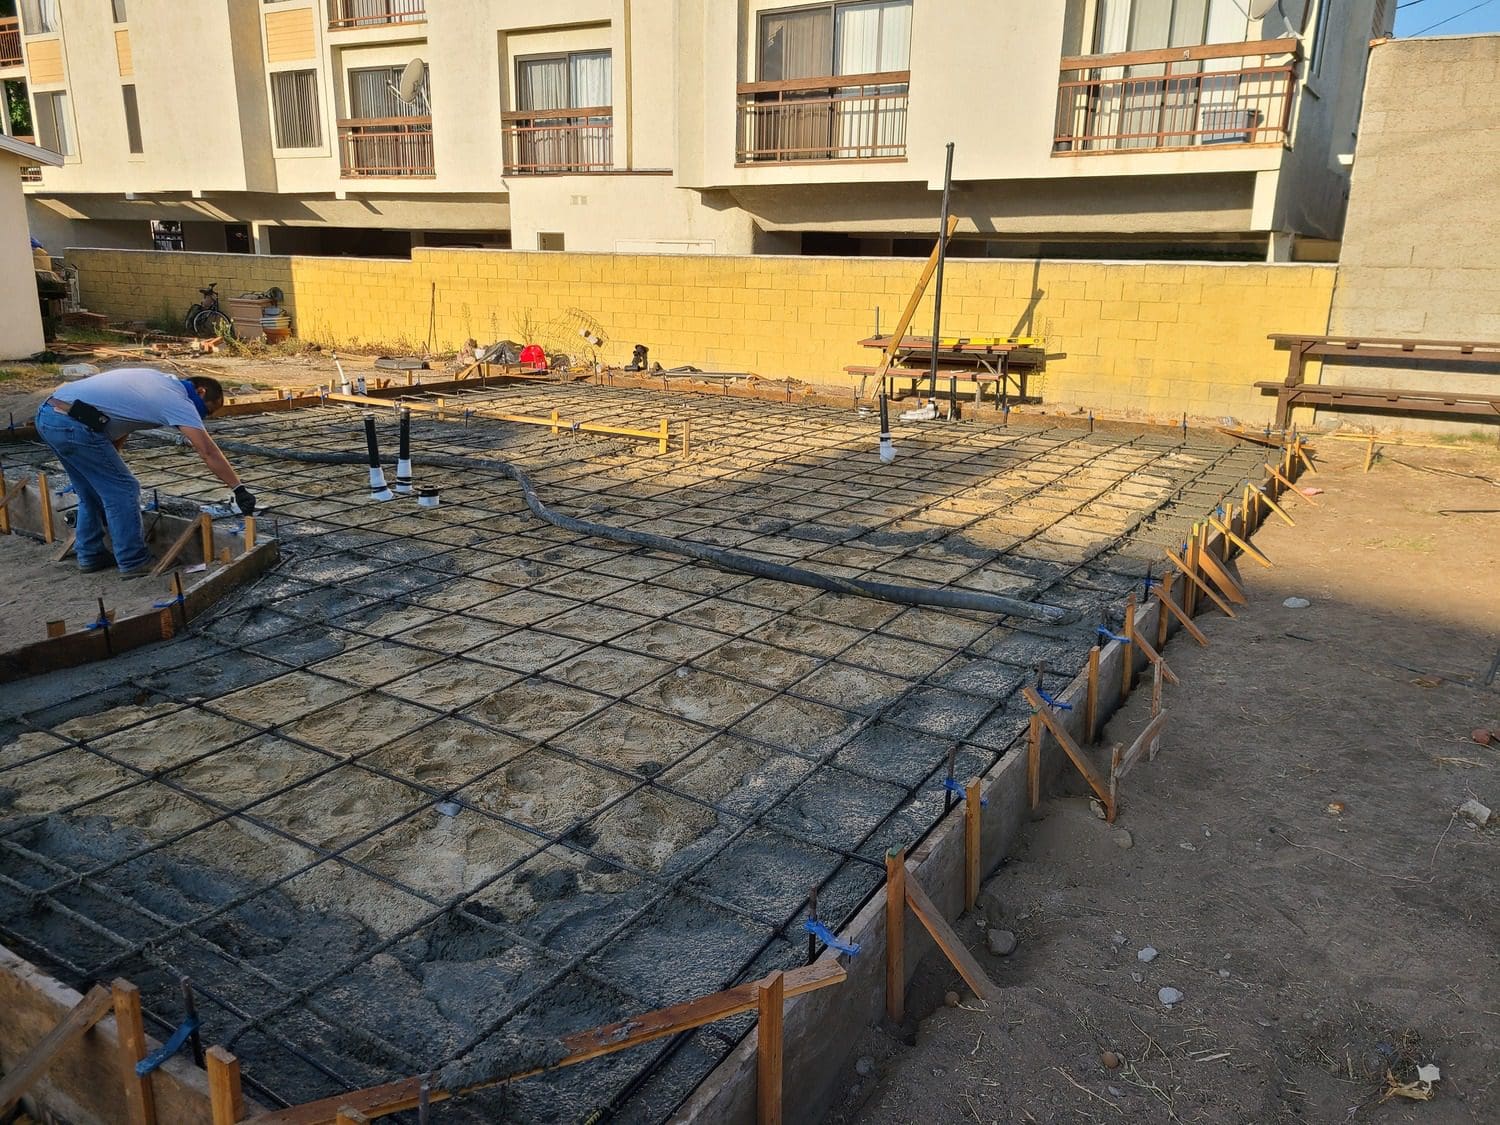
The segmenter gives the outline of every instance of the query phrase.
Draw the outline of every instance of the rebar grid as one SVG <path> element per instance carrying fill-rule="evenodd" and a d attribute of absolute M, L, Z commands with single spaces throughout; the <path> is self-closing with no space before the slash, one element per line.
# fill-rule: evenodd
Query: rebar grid
<path fill-rule="evenodd" d="M 24 714 L 14 728 L 47 747 L 15 759 L 0 745 L 0 787 L 80 759 L 115 771 L 113 782 L 0 825 L 0 849 L 26 869 L 0 877 L 0 929 L 76 980 L 133 971 L 162 1027 L 179 971 L 199 982 L 208 1036 L 234 1044 L 261 1096 L 281 1102 L 429 1068 L 489 1044 L 563 1032 L 691 997 L 800 959 L 809 888 L 816 886 L 821 918 L 835 928 L 880 884 L 884 848 L 914 842 L 939 818 L 950 749 L 961 777 L 985 770 L 1020 741 L 1027 715 L 1015 694 L 1042 659 L 1061 678 L 1081 668 L 1098 616 L 1070 629 L 1021 629 L 966 613 L 909 608 L 779 585 L 537 525 L 507 482 L 420 468 L 424 447 L 522 461 L 553 507 L 844 575 L 874 574 L 1008 591 L 1102 611 L 1140 581 L 1152 556 L 1245 479 L 1259 457 L 1236 446 L 1050 429 L 931 426 L 897 434 L 902 460 L 874 472 L 870 424 L 843 412 L 643 392 L 528 387 L 449 397 L 456 421 L 419 423 L 414 454 L 423 483 L 442 483 L 444 505 L 434 513 L 366 502 L 357 470 L 234 458 L 267 496 L 286 557 L 274 575 L 194 629 L 211 653 L 128 681 L 157 705 L 64 719 Z M 358 946 L 318 967 L 245 955 L 246 911 L 311 908 L 300 880 L 328 880 L 330 871 L 375 886 L 400 924 L 355 917 Z M 639 1094 L 661 1111 L 733 1044 L 748 1018 L 632 1054 L 628 1065 L 594 1066 L 518 1086 L 511 1100 L 569 1095 L 588 1108 L 654 1081 L 663 1089 Z M 152 907 L 135 882 L 231 830 L 284 843 L 297 858 L 210 902 Z M 662 410 L 693 418 L 694 457 L 642 458 L 634 445 L 463 419 L 465 409 L 547 410 L 623 425 Z M 392 866 L 381 849 L 401 831 L 446 822 L 498 834 L 512 850 L 473 881 L 425 885 L 414 854 Z M 132 805 L 161 793 L 201 812 L 86 861 L 36 850 L 58 822 L 131 824 Z M 391 960 L 408 972 L 520 962 L 494 1005 L 450 1016 L 391 986 Z M 219 433 L 262 444 L 351 452 L 357 414 L 331 410 L 235 419 Z M 369 823 L 317 833 L 291 816 L 332 782 L 394 802 Z M 231 801 L 201 780 L 240 754 L 274 754 L 306 762 L 280 783 Z M 620 952 L 667 940 L 696 918 L 730 950 L 697 966 Z M 419 776 L 421 745 L 458 733 L 500 749 L 480 768 Z M 504 798 L 550 771 L 555 785 L 593 785 L 577 815 L 551 820 Z M 216 746 L 152 764 L 130 754 L 175 719 L 219 729 Z M 156 448 L 132 458 L 143 479 L 177 495 L 208 492 L 178 452 Z M 562 888 L 603 910 L 602 924 L 580 923 L 529 890 L 531 913 L 505 903 L 560 872 Z M 57 917 L 103 943 L 89 964 L 57 953 Z M 670 855 L 630 847 L 628 821 L 657 810 Z M 754 755 L 726 792 L 695 788 L 694 775 L 736 755 Z M 561 1027 L 544 1016 L 572 994 L 595 997 L 588 1016 Z M 798 862 L 767 891 L 741 884 L 785 855 Z M 362 987 L 387 1006 L 380 1019 L 350 1020 Z M 390 729 L 343 742 L 362 712 L 376 713 Z M 677 1074 L 650 1076 L 684 1041 L 692 1046 Z M 467 941 L 478 956 L 445 962 L 433 947 Z M 113 927 L 74 906 L 105 901 Z M 700 829 L 678 840 L 672 823 Z"/>

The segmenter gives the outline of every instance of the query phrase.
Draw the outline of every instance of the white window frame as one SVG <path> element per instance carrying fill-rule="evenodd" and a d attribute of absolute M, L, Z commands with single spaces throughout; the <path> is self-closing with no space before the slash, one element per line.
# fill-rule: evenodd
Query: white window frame
<path fill-rule="evenodd" d="M 323 111 L 324 102 L 322 72 L 315 66 L 300 65 L 269 72 L 267 77 L 268 91 L 273 138 L 273 146 L 278 153 L 305 155 L 326 153 L 328 149 L 328 130 Z M 292 146 L 282 145 L 278 125 L 277 86 L 276 79 L 281 75 L 312 74 L 313 93 L 316 103 L 313 116 L 318 132 L 317 144 Z"/>
<path fill-rule="evenodd" d="M 50 149 L 67 159 L 76 158 L 68 94 L 66 89 L 32 91 L 32 116 L 38 144 L 44 147 L 41 126 L 42 116 L 40 107 L 43 98 L 49 99 L 49 115 L 55 136 L 63 142 L 60 149 Z M 57 99 L 61 98 L 61 112 L 59 112 Z"/>

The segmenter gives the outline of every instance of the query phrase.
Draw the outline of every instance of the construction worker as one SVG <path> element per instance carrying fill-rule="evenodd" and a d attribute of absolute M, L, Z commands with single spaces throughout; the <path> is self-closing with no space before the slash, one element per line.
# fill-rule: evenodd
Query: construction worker
<path fill-rule="evenodd" d="M 76 554 L 80 571 L 91 574 L 115 566 L 127 579 L 148 574 L 155 563 L 145 544 L 140 513 L 140 485 L 118 452 L 133 431 L 160 427 L 177 427 L 212 473 L 233 490 L 232 506 L 247 516 L 255 511 L 255 500 L 204 427 L 203 420 L 223 405 L 223 389 L 216 379 L 196 376 L 184 380 L 152 368 L 121 368 L 59 386 L 37 411 L 36 431 L 62 462 L 77 495 Z M 114 554 L 104 542 L 107 526 Z"/>

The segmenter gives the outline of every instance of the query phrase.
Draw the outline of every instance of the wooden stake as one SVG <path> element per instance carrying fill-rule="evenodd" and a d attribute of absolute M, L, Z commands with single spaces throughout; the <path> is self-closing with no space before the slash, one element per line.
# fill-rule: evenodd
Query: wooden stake
<path fill-rule="evenodd" d="M 1290 526 L 1295 526 L 1295 522 L 1285 510 L 1263 489 L 1257 489 L 1257 494 L 1261 500 L 1285 522 Z"/>
<path fill-rule="evenodd" d="M 981 831 L 982 799 L 980 778 L 971 778 L 965 788 L 965 910 L 973 910 L 977 900 L 981 871 L 982 836 Z"/>
<path fill-rule="evenodd" d="M 685 419 L 682 423 L 682 457 L 687 458 L 690 453 L 690 419 Z"/>
<path fill-rule="evenodd" d="M 669 446 L 668 419 L 663 416 L 660 421 L 659 454 L 664 455 L 668 453 Z"/>
<path fill-rule="evenodd" d="M 916 881 L 908 878 L 906 884 L 906 901 L 953 966 L 979 999 L 987 1001 L 999 1001 L 1000 992 Z"/>
<path fill-rule="evenodd" d="M 335 1118 L 336 1125 L 368 1125 L 371 1119 L 364 1113 L 352 1107 L 345 1106 L 339 1109 Z"/>
<path fill-rule="evenodd" d="M 1034 810 L 1039 806 L 1040 794 L 1040 744 L 1041 722 L 1039 715 L 1035 714 L 1031 715 L 1028 737 L 1028 782 L 1030 806 Z"/>
<path fill-rule="evenodd" d="M 1178 620 L 1181 625 L 1194 637 L 1202 647 L 1208 647 L 1208 639 L 1179 605 L 1164 591 L 1158 591 L 1158 597 L 1159 603 Z"/>
<path fill-rule="evenodd" d="M 1087 670 L 1087 686 L 1085 712 L 1085 740 L 1089 743 L 1094 742 L 1096 737 L 1098 697 L 1098 686 L 1100 646 L 1096 644 L 1089 650 Z"/>
<path fill-rule="evenodd" d="M 1106 806 L 1106 820 L 1112 823 L 1114 819 L 1114 807 L 1108 795 L 1108 788 L 1092 767 L 1087 758 L 1066 729 L 1055 717 L 1050 709 L 1031 686 L 1025 686 L 1022 693 L 1034 710 L 1034 717 L 1038 718 L 1068 755 L 1095 793 Z"/>
<path fill-rule="evenodd" d="M 1185 562 L 1169 549 L 1164 549 L 1165 556 L 1175 564 L 1184 575 L 1188 578 L 1195 588 L 1201 591 L 1208 597 L 1228 616 L 1232 618 L 1237 616 L 1231 607 L 1209 586 L 1197 575 L 1190 570 Z M 1191 611 L 1184 606 L 1185 616 L 1190 615 Z"/>
<path fill-rule="evenodd" d="M 1124 614 L 1123 635 L 1126 639 L 1122 649 L 1122 669 L 1121 696 L 1122 701 L 1129 695 L 1133 685 L 1134 675 L 1134 651 L 1132 642 L 1134 630 L 1134 619 L 1136 603 L 1136 596 L 1133 590 L 1127 599 Z"/>
<path fill-rule="evenodd" d="M 904 1021 L 904 936 L 906 872 L 904 852 L 892 848 L 886 855 L 887 884 L 886 889 L 886 1013 L 891 1024 L 898 1026 Z"/>
<path fill-rule="evenodd" d="M 1210 516 L 1210 524 L 1243 552 L 1265 568 L 1270 569 L 1273 565 L 1266 555 L 1234 531 L 1231 525 L 1227 525 Z"/>
<path fill-rule="evenodd" d="M 1300 439 L 1299 439 L 1296 445 L 1296 450 L 1297 454 L 1308 473 L 1313 474 L 1317 471 L 1312 461 L 1308 456 Z"/>
<path fill-rule="evenodd" d="M 205 1052 L 205 1061 L 209 1085 L 212 1125 L 234 1125 L 242 1119 L 245 1113 L 238 1058 L 222 1047 L 214 1045 Z"/>
<path fill-rule="evenodd" d="M 118 1060 L 125 1097 L 126 1115 L 132 1125 L 155 1125 L 156 1121 L 153 1092 L 149 1075 L 144 1077 L 135 1075 L 135 1066 L 148 1052 L 138 988 L 131 982 L 118 977 L 112 984 L 113 1004 L 117 1030 L 119 1053 Z"/>
<path fill-rule="evenodd" d="M 37 478 L 43 539 L 46 544 L 54 543 L 53 515 L 52 500 L 46 474 L 39 471 Z"/>
<path fill-rule="evenodd" d="M 1307 495 L 1297 488 L 1293 482 L 1274 467 L 1266 464 L 1267 469 L 1273 477 L 1285 486 L 1284 491 L 1293 493 L 1311 506 L 1316 507 L 1320 506 L 1312 497 Z"/>
<path fill-rule="evenodd" d="M 559 432 L 559 412 L 557 408 L 553 407 L 550 412 L 551 426 L 551 433 L 556 436 Z"/>
<path fill-rule="evenodd" d="M 0 1080 L 0 1120 L 8 1120 L 12 1109 L 31 1086 L 43 1076 L 56 1058 L 109 1012 L 112 1002 L 111 991 L 101 985 L 96 985 L 79 1000 L 50 1032 L 14 1063 Z"/>
<path fill-rule="evenodd" d="M 248 553 L 254 549 L 256 542 L 256 526 L 255 517 L 251 516 L 246 516 L 244 520 L 243 541 L 244 552 Z"/>
<path fill-rule="evenodd" d="M 1195 522 L 1189 541 L 1186 559 L 1192 578 L 1197 579 L 1200 566 L 1201 544 L 1198 526 Z M 1184 590 L 1184 608 L 1191 615 L 1195 615 L 1198 608 L 1196 590 L 1191 586 Z"/>
<path fill-rule="evenodd" d="M 1210 550 L 1204 549 L 1200 554 L 1200 562 L 1203 570 L 1231 601 L 1241 605 L 1248 605 L 1248 599 L 1239 585 L 1225 567 Z"/>
<path fill-rule="evenodd" d="M 7 488 L 3 468 L 0 468 L 0 534 L 10 534 L 8 503 L 12 494 Z"/>
<path fill-rule="evenodd" d="M 781 1125 L 782 1117 L 783 1053 L 783 1015 L 784 1011 L 783 972 L 773 972 L 759 987 L 757 1039 L 757 1125 Z"/>
<path fill-rule="evenodd" d="M 213 527 L 211 517 L 204 512 L 198 518 L 198 525 L 201 539 L 200 546 L 204 564 L 211 564 L 214 560 L 213 537 Z"/>
<path fill-rule="evenodd" d="M 1138 632 L 1132 634 L 1134 641 L 1159 677 L 1164 674 L 1173 685 L 1180 683 L 1178 678 L 1165 663 L 1163 658 Z"/>
<path fill-rule="evenodd" d="M 1167 613 L 1159 606 L 1157 618 L 1157 637 L 1156 646 L 1159 650 L 1164 647 L 1168 639 L 1169 622 Z M 1172 587 L 1175 581 L 1175 575 L 1169 569 L 1156 584 L 1157 598 L 1170 598 Z"/>
<path fill-rule="evenodd" d="M 176 559 L 187 546 L 201 531 L 198 522 L 192 522 L 186 527 L 163 555 L 151 572 L 151 576 L 159 576 L 172 566 Z"/>
<path fill-rule="evenodd" d="M 68 536 L 62 548 L 54 557 L 54 561 L 61 562 L 74 552 L 76 540 L 76 532 L 72 532 Z"/>

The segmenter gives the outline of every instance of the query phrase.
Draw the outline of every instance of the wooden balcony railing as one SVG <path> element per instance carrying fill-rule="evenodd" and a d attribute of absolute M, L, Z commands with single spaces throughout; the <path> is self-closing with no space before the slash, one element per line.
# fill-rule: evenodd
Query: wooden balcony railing
<path fill-rule="evenodd" d="M 435 174 L 431 117 L 397 117 L 339 120 L 338 128 L 342 178 L 432 178 Z"/>
<path fill-rule="evenodd" d="M 555 110 L 506 112 L 502 116 L 507 174 L 558 174 L 606 171 L 613 169 L 612 138 L 612 106 Z"/>
<path fill-rule="evenodd" d="M 426 22 L 425 0 L 329 0 L 329 29 L 359 28 L 398 24 Z"/>
<path fill-rule="evenodd" d="M 20 168 L 20 178 L 23 183 L 40 183 L 42 176 L 42 169 L 40 165 L 30 165 L 22 164 Z M 34 136 L 15 135 L 13 139 L 34 145 L 36 142 Z"/>
<path fill-rule="evenodd" d="M 20 66 L 23 61 L 18 17 L 0 17 L 0 67 Z"/>
<path fill-rule="evenodd" d="M 1076 155 L 1102 152 L 1175 150 L 1207 146 L 1285 144 L 1296 86 L 1297 39 L 1284 39 L 1062 58 L 1053 155 Z"/>
<path fill-rule="evenodd" d="M 738 85 L 737 162 L 742 163 L 903 159 L 905 155 L 910 71 L 897 71 L 870 74 L 742 84 Z"/>

